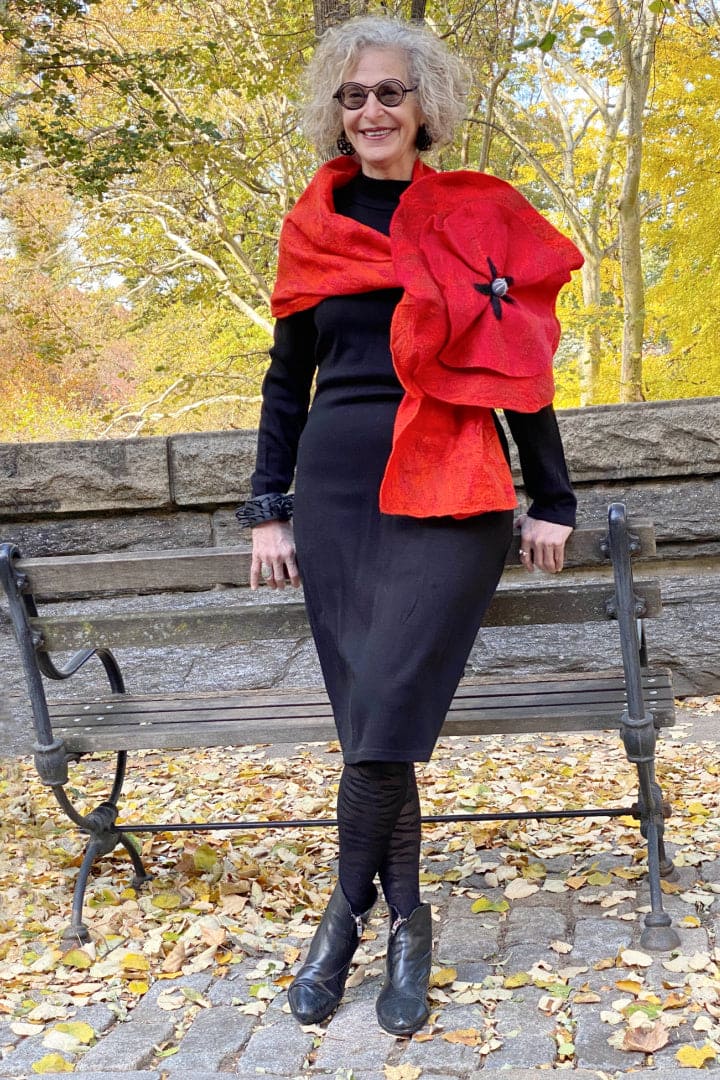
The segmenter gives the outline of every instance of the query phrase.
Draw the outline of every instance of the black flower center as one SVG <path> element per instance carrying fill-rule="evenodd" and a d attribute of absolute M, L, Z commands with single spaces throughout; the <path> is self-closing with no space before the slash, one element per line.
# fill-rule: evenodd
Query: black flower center
<path fill-rule="evenodd" d="M 502 317 L 502 307 L 501 302 L 513 305 L 516 301 L 508 295 L 508 291 L 514 280 L 510 275 L 503 276 L 499 274 L 496 267 L 491 258 L 487 256 L 491 279 L 489 284 L 474 283 L 474 288 L 480 293 L 489 297 L 493 313 L 499 321 Z"/>

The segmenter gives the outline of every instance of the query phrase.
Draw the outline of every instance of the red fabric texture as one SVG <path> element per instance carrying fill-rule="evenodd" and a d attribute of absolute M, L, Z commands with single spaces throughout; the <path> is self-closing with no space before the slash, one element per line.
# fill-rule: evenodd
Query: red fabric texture
<path fill-rule="evenodd" d="M 335 212 L 333 194 L 336 188 L 346 185 L 360 169 L 355 158 L 338 157 L 323 165 L 284 220 L 281 232 L 276 285 L 270 302 L 273 317 L 284 317 L 312 307 L 330 296 L 346 295 L 399 286 L 397 274 L 393 265 L 389 238 L 376 230 Z M 418 160 L 413 175 L 418 178 L 435 172 Z"/>
<path fill-rule="evenodd" d="M 272 299 L 272 313 L 279 318 L 314 306 L 324 298 L 393 287 L 404 288 L 390 328 L 394 367 L 405 392 L 397 414 L 392 447 L 380 493 L 380 510 L 391 515 L 464 517 L 487 511 L 515 508 L 516 502 L 511 475 L 494 425 L 492 408 L 534 412 L 553 401 L 552 359 L 561 334 L 554 310 L 557 293 L 584 260 L 575 245 L 552 226 L 509 184 L 492 176 L 466 171 L 438 173 L 417 161 L 412 180 L 393 217 L 390 237 L 334 212 L 333 191 L 351 180 L 360 167 L 353 159 L 337 158 L 322 167 L 285 220 L 281 235 L 277 283 Z M 490 259 L 498 277 L 511 280 L 505 298 L 491 301 L 488 288 L 493 279 Z"/>

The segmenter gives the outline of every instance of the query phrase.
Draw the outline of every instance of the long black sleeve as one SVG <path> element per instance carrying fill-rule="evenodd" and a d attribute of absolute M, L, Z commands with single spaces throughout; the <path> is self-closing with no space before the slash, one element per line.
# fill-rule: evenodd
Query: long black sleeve
<path fill-rule="evenodd" d="M 274 342 L 270 352 L 271 362 L 263 382 L 263 400 L 259 427 L 256 466 L 252 479 L 252 496 L 287 492 L 294 477 L 298 443 L 307 419 L 312 383 L 316 365 L 315 349 L 316 335 L 313 309 L 276 320 Z"/>
<path fill-rule="evenodd" d="M 524 484 L 528 497 L 532 502 L 527 513 L 534 518 L 568 526 L 575 527 L 577 501 L 570 482 L 557 420 L 551 404 L 535 413 L 523 413 L 505 410 L 504 414 L 517 447 Z"/>

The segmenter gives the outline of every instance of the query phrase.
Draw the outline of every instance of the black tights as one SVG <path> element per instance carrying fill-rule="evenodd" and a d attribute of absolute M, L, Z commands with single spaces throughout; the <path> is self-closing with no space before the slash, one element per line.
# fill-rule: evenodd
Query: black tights
<path fill-rule="evenodd" d="M 414 767 L 412 762 L 365 762 L 344 766 L 338 794 L 339 850 L 339 876 L 342 890 L 354 913 L 359 914 L 367 910 L 374 897 L 373 880 L 378 873 L 387 904 L 400 916 L 407 918 L 419 904 L 420 810 Z"/>

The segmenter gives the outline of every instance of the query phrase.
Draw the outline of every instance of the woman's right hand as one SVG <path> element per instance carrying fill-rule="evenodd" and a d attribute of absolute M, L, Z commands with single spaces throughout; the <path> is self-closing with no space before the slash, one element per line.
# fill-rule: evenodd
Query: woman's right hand
<path fill-rule="evenodd" d="M 250 588 L 256 590 L 262 581 L 272 588 L 284 588 L 287 580 L 296 588 L 301 584 L 297 563 L 292 523 L 283 521 L 269 521 L 252 527 L 252 555 L 250 577 Z"/>

